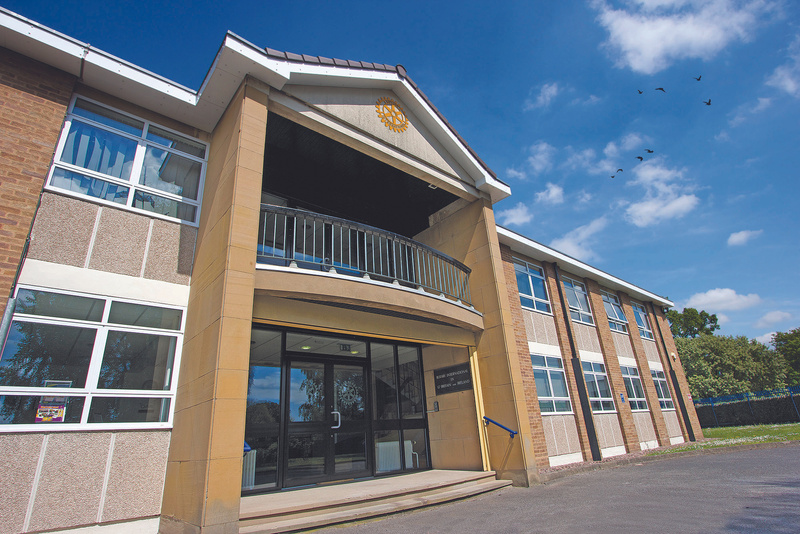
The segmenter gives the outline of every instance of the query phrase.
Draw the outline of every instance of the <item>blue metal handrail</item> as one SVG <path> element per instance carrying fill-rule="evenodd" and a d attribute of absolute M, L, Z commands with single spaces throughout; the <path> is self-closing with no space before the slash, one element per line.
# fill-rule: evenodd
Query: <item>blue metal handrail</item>
<path fill-rule="evenodd" d="M 510 433 L 510 436 L 512 440 L 518 432 L 514 431 L 507 427 L 485 416 L 483 416 L 484 422 L 487 426 L 490 423 L 494 424 L 499 427 Z"/>
<path fill-rule="evenodd" d="M 259 230 L 257 263 L 292 265 L 302 268 L 322 270 L 350 276 L 367 277 L 420 289 L 471 305 L 469 286 L 470 269 L 462 263 L 424 244 L 388 231 L 344 219 L 291 208 L 262 204 Z"/>

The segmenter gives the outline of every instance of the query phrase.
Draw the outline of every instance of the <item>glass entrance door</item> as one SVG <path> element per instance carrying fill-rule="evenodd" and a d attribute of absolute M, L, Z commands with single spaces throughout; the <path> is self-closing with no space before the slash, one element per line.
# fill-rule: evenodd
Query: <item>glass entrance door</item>
<path fill-rule="evenodd" d="M 368 455 L 368 421 L 366 407 L 366 374 L 364 361 L 332 360 L 328 358 L 291 358 L 288 365 L 287 444 L 285 459 L 285 487 L 371 475 L 372 471 Z"/>

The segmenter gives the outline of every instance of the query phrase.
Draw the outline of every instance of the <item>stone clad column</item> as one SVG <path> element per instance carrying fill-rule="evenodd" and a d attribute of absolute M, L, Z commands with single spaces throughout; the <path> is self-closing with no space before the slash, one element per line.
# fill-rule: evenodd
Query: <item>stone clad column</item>
<path fill-rule="evenodd" d="M 491 468 L 496 471 L 499 478 L 512 480 L 515 485 L 526 486 L 539 479 L 534 452 L 535 447 L 526 400 L 518 350 L 494 216 L 490 203 L 486 198 L 468 204 L 437 221 L 429 228 L 417 235 L 416 239 L 457 259 L 472 269 L 470 277 L 470 290 L 474 307 L 483 314 L 484 331 L 476 336 L 477 361 L 481 375 L 483 404 L 487 416 L 519 432 L 516 437 L 510 438 L 509 433 L 493 425 L 486 429 Z"/>
<path fill-rule="evenodd" d="M 254 287 L 257 238 L 265 143 L 269 87 L 248 78 L 232 100 L 213 133 L 191 284 L 184 345 L 162 507 L 160 533 L 238 533 L 242 461 Z"/>

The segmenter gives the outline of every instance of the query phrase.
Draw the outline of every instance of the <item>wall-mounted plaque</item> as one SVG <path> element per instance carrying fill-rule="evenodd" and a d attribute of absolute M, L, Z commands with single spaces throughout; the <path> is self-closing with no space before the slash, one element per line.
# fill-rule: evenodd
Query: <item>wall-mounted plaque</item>
<path fill-rule="evenodd" d="M 468 362 L 434 370 L 434 375 L 435 389 L 437 395 L 467 390 L 471 390 L 473 386 L 471 377 L 470 364 Z"/>

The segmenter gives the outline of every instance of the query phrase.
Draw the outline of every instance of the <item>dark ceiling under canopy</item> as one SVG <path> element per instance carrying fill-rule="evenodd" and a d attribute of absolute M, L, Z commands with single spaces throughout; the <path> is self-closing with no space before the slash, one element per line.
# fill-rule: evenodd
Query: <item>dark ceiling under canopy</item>
<path fill-rule="evenodd" d="M 274 113 L 269 114 L 267 127 L 263 191 L 288 199 L 289 206 L 355 221 L 411 237 L 428 227 L 428 217 L 459 198 L 441 189 L 432 189 L 423 181 Z"/>

